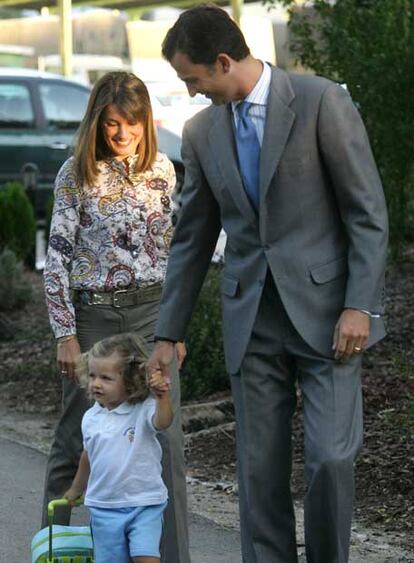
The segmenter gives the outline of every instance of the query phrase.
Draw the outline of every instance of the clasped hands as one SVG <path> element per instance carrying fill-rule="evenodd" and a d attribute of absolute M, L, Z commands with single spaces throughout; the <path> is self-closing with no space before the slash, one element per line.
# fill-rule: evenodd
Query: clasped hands
<path fill-rule="evenodd" d="M 148 374 L 154 373 L 160 371 L 166 383 L 171 384 L 171 368 L 174 358 L 175 350 L 177 353 L 177 360 L 178 366 L 180 369 L 185 356 L 180 358 L 179 353 L 180 348 L 177 346 L 184 343 L 175 343 L 168 341 L 161 340 L 155 342 L 154 349 L 146 365 L 146 369 Z M 185 352 L 185 345 L 184 350 Z"/>

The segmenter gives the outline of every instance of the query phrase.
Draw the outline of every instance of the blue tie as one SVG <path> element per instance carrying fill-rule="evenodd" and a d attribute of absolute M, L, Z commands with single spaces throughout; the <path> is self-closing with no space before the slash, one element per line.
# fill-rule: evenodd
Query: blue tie
<path fill-rule="evenodd" d="M 236 135 L 236 141 L 239 163 L 239 167 L 246 193 L 250 201 L 256 210 L 259 208 L 259 175 L 260 153 L 260 146 L 255 126 L 248 113 L 252 104 L 249 102 L 242 102 L 237 105 L 236 110 L 238 113 L 238 121 Z"/>

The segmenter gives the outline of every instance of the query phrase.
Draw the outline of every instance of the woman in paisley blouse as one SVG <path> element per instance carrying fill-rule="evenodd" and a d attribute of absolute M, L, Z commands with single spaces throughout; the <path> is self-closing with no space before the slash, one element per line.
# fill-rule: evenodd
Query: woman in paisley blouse
<path fill-rule="evenodd" d="M 49 500 L 60 496 L 69 486 L 75 474 L 82 447 L 80 424 L 82 416 L 89 404 L 76 382 L 75 365 L 81 351 L 86 351 L 98 340 L 117 333 L 135 331 L 151 345 L 172 234 L 171 197 L 176 181 L 173 165 L 164 154 L 158 152 L 150 101 L 145 84 L 133 74 L 113 71 L 101 78 L 92 90 L 87 110 L 79 129 L 75 154 L 64 163 L 56 178 L 55 197 L 48 251 L 44 272 L 45 291 L 51 326 L 57 341 L 57 361 L 63 381 L 63 413 L 57 428 L 47 467 L 44 504 L 43 525 L 47 525 L 46 505 Z M 179 407 L 180 397 L 178 376 L 176 372 L 172 384 L 172 398 L 176 413 L 173 424 L 160 439 L 163 450 L 163 478 L 169 490 L 169 505 L 165 514 L 165 530 L 162 544 L 163 560 L 169 563 L 189 563 L 183 440 Z M 67 524 L 70 517 L 68 510 L 62 510 L 56 519 L 57 523 Z M 177 344 L 177 364 L 181 363 L 185 355 L 185 345 Z"/>

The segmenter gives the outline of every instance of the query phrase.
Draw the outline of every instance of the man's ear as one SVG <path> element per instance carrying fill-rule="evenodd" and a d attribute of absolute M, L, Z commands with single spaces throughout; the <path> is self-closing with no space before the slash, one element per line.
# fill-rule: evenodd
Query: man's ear
<path fill-rule="evenodd" d="M 219 53 L 216 60 L 216 63 L 218 66 L 222 71 L 222 72 L 227 73 L 229 72 L 233 62 L 230 56 L 225 53 Z"/>

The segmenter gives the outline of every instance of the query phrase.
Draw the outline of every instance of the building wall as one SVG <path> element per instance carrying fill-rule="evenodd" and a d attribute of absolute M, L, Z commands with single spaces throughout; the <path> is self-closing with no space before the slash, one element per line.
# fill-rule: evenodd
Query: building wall
<path fill-rule="evenodd" d="M 88 54 L 111 55 L 128 58 L 129 52 L 126 28 L 126 20 L 124 16 L 115 14 L 107 10 L 92 10 L 87 12 L 73 15 L 73 49 L 76 54 Z M 0 43 L 25 46 L 33 46 L 37 55 L 55 54 L 59 52 L 59 17 L 55 15 L 49 15 L 2 20 L 0 28 Z"/>

